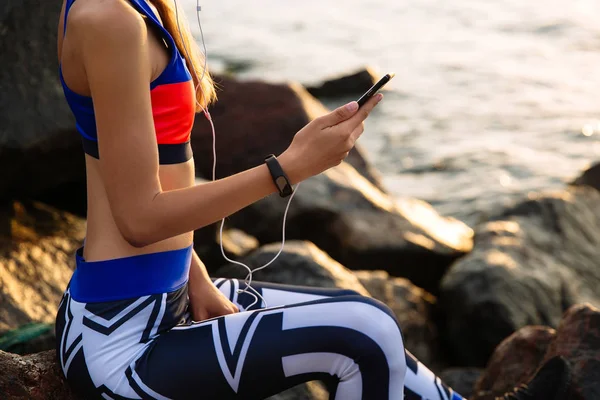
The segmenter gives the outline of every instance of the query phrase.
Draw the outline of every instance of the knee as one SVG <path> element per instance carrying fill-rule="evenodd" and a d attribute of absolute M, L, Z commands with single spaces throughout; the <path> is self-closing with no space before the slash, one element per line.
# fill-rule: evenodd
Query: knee
<path fill-rule="evenodd" d="M 384 303 L 376 299 L 360 295 L 345 297 L 348 303 L 347 308 L 347 313 L 356 319 L 356 323 L 360 326 L 368 327 L 369 330 L 377 333 L 377 336 L 389 338 L 392 340 L 401 340 L 397 345 L 402 345 L 402 335 L 400 327 L 396 318 L 392 310 Z"/>
<path fill-rule="evenodd" d="M 340 296 L 338 297 L 345 296 L 367 297 L 354 290 L 350 289 L 339 289 L 337 290 L 336 291 L 336 296 Z"/>
<path fill-rule="evenodd" d="M 352 325 L 356 326 L 362 333 L 370 338 L 385 355 L 386 363 L 392 374 L 396 377 L 403 378 L 406 370 L 406 358 L 403 338 L 401 330 L 396 318 L 390 308 L 383 303 L 375 299 L 362 296 L 354 296 L 346 299 L 348 303 L 345 309 L 347 313 L 352 319 Z"/>

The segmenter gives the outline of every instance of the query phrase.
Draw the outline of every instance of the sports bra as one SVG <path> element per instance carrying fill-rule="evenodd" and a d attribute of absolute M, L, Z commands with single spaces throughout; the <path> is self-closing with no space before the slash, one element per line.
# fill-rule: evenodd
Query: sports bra
<path fill-rule="evenodd" d="M 185 61 L 178 50 L 173 38 L 163 26 L 145 0 L 128 0 L 137 11 L 144 16 L 158 30 L 171 52 L 169 63 L 159 77 L 150 83 L 152 111 L 158 147 L 159 159 L 160 164 L 174 164 L 186 162 L 192 157 L 190 138 L 195 115 L 196 100 L 192 78 Z M 65 82 L 60 65 L 59 74 L 66 100 L 75 118 L 77 130 L 82 138 L 84 152 L 99 160 L 97 132 L 93 102 L 91 97 L 81 95 L 72 91 Z M 66 28 L 68 12 L 75 0 L 67 0 L 64 18 L 64 34 L 66 34 Z"/>

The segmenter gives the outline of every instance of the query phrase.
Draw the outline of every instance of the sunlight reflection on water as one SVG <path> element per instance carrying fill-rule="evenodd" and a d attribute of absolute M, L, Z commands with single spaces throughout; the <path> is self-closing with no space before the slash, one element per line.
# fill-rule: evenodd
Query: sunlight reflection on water
<path fill-rule="evenodd" d="M 386 186 L 394 193 L 421 198 L 430 202 L 441 212 L 472 223 L 496 209 L 526 196 L 528 192 L 560 187 L 598 157 L 600 146 L 600 124 L 596 100 L 600 87 L 600 26 L 597 22 L 600 3 L 592 0 L 556 0 L 524 2 L 519 0 L 464 0 L 442 3 L 431 0 L 396 2 L 379 0 L 283 2 L 279 0 L 229 1 L 203 3 L 203 24 L 210 63 L 217 71 L 233 61 L 249 67 L 239 73 L 242 79 L 262 79 L 276 82 L 288 80 L 310 83 L 369 64 L 382 73 L 395 70 L 397 77 L 390 83 L 386 98 L 369 120 L 361 142 L 367 148 L 369 157 L 384 174 Z M 187 0 L 184 4 L 187 14 L 193 16 L 194 0 Z M 333 108 L 346 99 L 326 102 Z"/>

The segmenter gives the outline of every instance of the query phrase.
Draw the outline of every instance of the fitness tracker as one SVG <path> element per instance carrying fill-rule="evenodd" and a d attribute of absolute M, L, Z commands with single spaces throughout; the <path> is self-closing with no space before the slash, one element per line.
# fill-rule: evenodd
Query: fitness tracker
<path fill-rule="evenodd" d="M 293 189 L 286 174 L 285 173 L 275 155 L 270 155 L 264 160 L 269 170 L 273 181 L 278 190 L 281 197 L 288 197 L 293 193 Z"/>

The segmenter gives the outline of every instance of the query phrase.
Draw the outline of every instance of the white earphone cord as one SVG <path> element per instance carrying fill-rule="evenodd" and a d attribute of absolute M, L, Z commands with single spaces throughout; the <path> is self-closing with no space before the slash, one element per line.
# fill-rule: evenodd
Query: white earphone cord
<path fill-rule="evenodd" d="M 245 308 L 249 309 L 257 303 L 260 299 L 265 307 L 268 307 L 267 303 L 258 291 L 251 286 L 253 273 L 269 266 L 277 259 L 282 252 L 285 244 L 285 231 L 287 216 L 290 205 L 299 185 L 298 183 L 295 189 L 288 201 L 283 215 L 282 232 L 282 240 L 280 248 L 276 255 L 268 262 L 260 267 L 253 269 L 241 262 L 230 259 L 225 253 L 223 245 L 223 233 L 225 218 L 221 220 L 219 235 L 219 241 L 221 253 L 224 259 L 233 264 L 241 266 L 246 269 L 248 273 L 244 281 L 246 287 L 242 290 L 238 289 L 237 294 L 246 293 L 252 296 L 255 300 Z M 212 136 L 213 165 L 212 170 L 212 180 L 216 181 L 216 164 L 217 160 L 216 149 L 216 136 L 215 127 L 210 114 L 208 110 L 201 105 L 196 98 L 196 104 L 200 107 L 211 126 Z M 195 92 L 196 94 L 200 88 L 207 69 L 207 53 L 200 18 L 201 7 L 198 0 L 196 2 L 196 12 L 197 20 L 200 31 L 203 49 L 204 65 L 202 74 L 196 85 Z M 173 0 L 174 2 L 178 30 L 183 44 L 187 59 L 190 60 L 186 42 L 183 38 L 180 25 L 179 10 L 177 0 Z M 189 63 L 196 78 L 199 77 L 192 62 Z"/>

